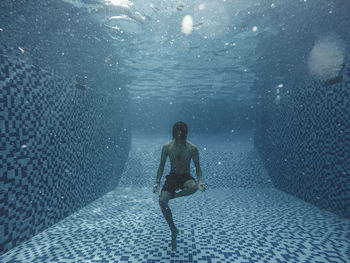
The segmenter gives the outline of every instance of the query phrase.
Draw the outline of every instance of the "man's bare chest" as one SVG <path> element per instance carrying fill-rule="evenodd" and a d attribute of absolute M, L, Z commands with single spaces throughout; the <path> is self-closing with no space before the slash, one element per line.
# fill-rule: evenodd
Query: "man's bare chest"
<path fill-rule="evenodd" d="M 190 149 L 186 148 L 181 149 L 177 148 L 174 148 L 169 150 L 169 156 L 171 160 L 179 162 L 180 161 L 189 161 L 191 158 L 191 153 Z"/>

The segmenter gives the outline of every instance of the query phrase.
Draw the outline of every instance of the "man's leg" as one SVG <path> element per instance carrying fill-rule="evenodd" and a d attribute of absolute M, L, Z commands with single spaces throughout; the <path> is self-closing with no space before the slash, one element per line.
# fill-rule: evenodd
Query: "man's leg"
<path fill-rule="evenodd" d="M 163 214 L 170 228 L 172 235 L 172 249 L 175 250 L 176 248 L 176 239 L 178 232 L 178 231 L 174 224 L 172 214 L 170 209 L 168 205 L 168 202 L 171 198 L 171 194 L 168 192 L 163 190 L 161 193 L 159 200 L 159 203 Z"/>
<path fill-rule="evenodd" d="M 184 183 L 184 187 L 183 190 L 175 194 L 176 195 L 172 198 L 171 199 L 180 197 L 190 195 L 194 193 L 198 190 L 198 186 L 194 180 L 190 179 Z"/>

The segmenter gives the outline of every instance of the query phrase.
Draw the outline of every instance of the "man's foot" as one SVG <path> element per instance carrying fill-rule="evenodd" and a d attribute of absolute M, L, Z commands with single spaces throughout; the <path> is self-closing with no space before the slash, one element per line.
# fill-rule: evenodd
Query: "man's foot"
<path fill-rule="evenodd" d="M 178 229 L 175 228 L 174 232 L 173 230 L 172 233 L 172 241 L 171 239 L 172 246 L 172 250 L 175 251 L 176 249 L 176 240 L 178 233 Z"/>

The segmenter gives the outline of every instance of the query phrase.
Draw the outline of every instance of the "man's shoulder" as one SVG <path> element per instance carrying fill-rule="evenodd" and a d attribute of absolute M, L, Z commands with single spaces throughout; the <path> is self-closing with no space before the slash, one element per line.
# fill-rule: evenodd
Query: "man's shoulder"
<path fill-rule="evenodd" d="M 163 149 L 168 149 L 172 143 L 172 141 L 171 141 L 167 142 L 167 143 L 163 145 Z"/>
<path fill-rule="evenodd" d="M 197 150 L 196 144 L 195 146 L 192 142 L 188 141 L 187 142 L 187 143 L 190 149 L 193 150 Z"/>

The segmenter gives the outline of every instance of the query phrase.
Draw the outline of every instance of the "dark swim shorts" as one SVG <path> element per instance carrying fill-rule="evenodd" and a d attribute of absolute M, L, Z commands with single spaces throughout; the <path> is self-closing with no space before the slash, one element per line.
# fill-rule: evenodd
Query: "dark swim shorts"
<path fill-rule="evenodd" d="M 162 190 L 166 191 L 172 194 L 174 197 L 176 190 L 185 188 L 184 187 L 184 183 L 189 180 L 196 180 L 189 174 L 180 174 L 170 173 L 170 174 L 166 176 L 166 180 L 162 188 Z"/>

